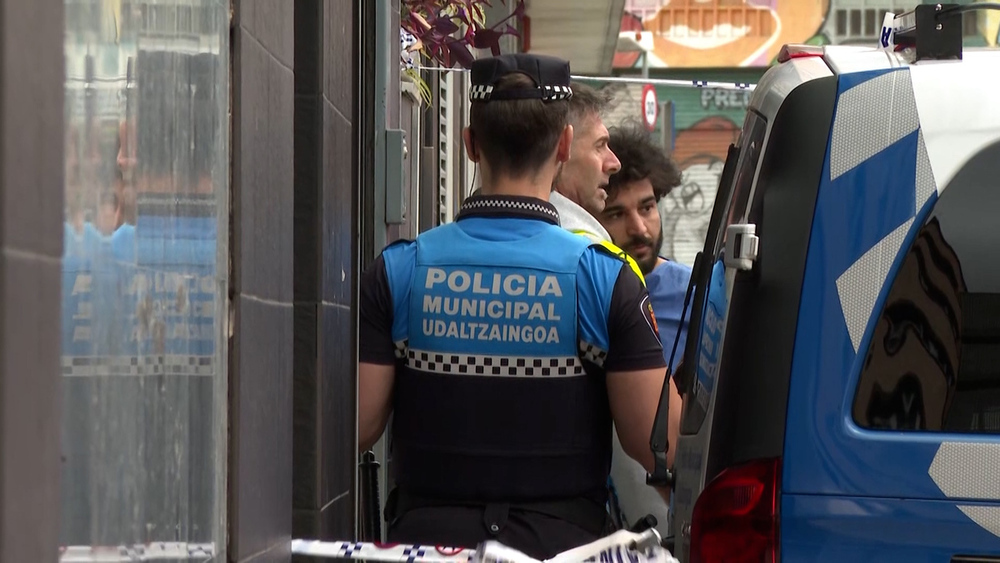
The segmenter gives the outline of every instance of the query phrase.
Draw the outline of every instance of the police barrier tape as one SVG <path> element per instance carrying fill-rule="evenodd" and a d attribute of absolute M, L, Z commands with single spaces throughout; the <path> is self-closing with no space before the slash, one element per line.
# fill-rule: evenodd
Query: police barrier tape
<path fill-rule="evenodd" d="M 59 563 L 126 563 L 148 561 L 181 561 L 204 562 L 212 560 L 216 554 L 214 543 L 199 544 L 180 542 L 156 542 L 148 544 L 125 545 L 115 546 L 64 546 L 59 548 Z"/>
<path fill-rule="evenodd" d="M 291 553 L 319 558 L 359 560 L 376 562 L 401 563 L 543 563 L 538 560 L 494 541 L 485 542 L 475 549 L 453 547 L 335 541 L 331 542 L 297 539 L 291 542 Z M 180 561 L 203 562 L 211 561 L 217 554 L 213 543 L 155 542 L 147 544 L 108 546 L 64 546 L 59 549 L 59 563 L 127 563 L 149 561 Z M 624 563 L 679 563 L 668 551 L 660 546 L 660 537 L 654 528 L 639 534 L 623 530 L 593 542 L 559 554 L 544 563 L 567 563 L 616 561 Z"/>
<path fill-rule="evenodd" d="M 298 539 L 292 541 L 292 552 L 296 554 L 340 560 L 349 559 L 377 562 L 398 563 L 436 563 L 451 562 L 474 563 L 543 563 L 538 560 L 495 541 L 484 542 L 475 549 L 437 546 L 427 546 L 403 544 L 384 544 L 361 542 L 329 542 Z M 660 537 L 654 528 L 640 534 L 622 530 L 588 544 L 561 553 L 544 561 L 548 563 L 568 563 L 616 561 L 626 563 L 679 563 L 666 549 L 660 546 Z"/>
<path fill-rule="evenodd" d="M 585 76 L 580 75 L 571 75 L 571 79 L 575 81 L 594 81 L 598 82 L 669 86 L 685 88 L 700 88 L 740 90 L 751 91 L 755 89 L 755 84 L 740 82 L 731 82 L 700 80 L 667 79 L 646 77 Z M 426 66 L 419 66 L 418 69 L 433 72 L 469 72 L 469 69 Z"/>

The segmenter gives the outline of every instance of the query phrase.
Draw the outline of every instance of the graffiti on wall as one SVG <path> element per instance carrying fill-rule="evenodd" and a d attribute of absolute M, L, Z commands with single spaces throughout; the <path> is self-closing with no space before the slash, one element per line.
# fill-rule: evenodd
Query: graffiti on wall
<path fill-rule="evenodd" d="M 664 238 L 661 255 L 686 264 L 692 264 L 696 253 L 702 250 L 719 181 L 729 145 L 737 140 L 749 100 L 749 92 L 721 89 L 697 89 L 656 86 L 658 99 L 673 104 L 672 129 L 665 131 L 662 120 L 653 133 L 654 139 L 662 145 L 672 147 L 671 155 L 682 172 L 682 183 L 659 202 Z M 609 84 L 601 88 L 614 99 L 604 120 L 608 126 L 639 119 L 641 115 L 641 99 L 642 85 Z"/>
<path fill-rule="evenodd" d="M 649 67 L 730 67 L 767 66 L 774 58 L 783 44 L 805 42 L 818 33 L 823 25 L 829 8 L 830 0 L 741 0 L 736 2 L 724 0 L 663 0 L 657 8 L 636 9 L 627 4 L 621 31 L 645 31 L 653 33 L 653 48 L 649 55 Z M 622 52 L 615 55 L 614 66 L 618 68 L 635 67 L 640 61 L 640 54 L 636 52 Z M 645 7 L 650 2 L 642 2 Z"/>
<path fill-rule="evenodd" d="M 772 63 L 783 45 L 790 43 L 825 44 L 874 44 L 885 9 L 893 9 L 898 13 L 921 1 L 894 0 L 887 2 L 864 0 L 626 0 L 621 32 L 647 32 L 652 35 L 653 49 L 649 54 L 649 67 L 657 68 L 765 67 Z M 981 10 L 965 14 L 963 26 L 964 43 L 967 47 L 996 46 L 1000 37 L 1000 11 Z M 613 68 L 635 68 L 643 65 L 639 51 L 621 51 L 614 55 Z M 966 1 L 957 3 L 981 3 L 987 0 Z"/>
<path fill-rule="evenodd" d="M 711 213 L 729 145 L 737 140 L 739 129 L 736 123 L 725 117 L 709 116 L 677 134 L 675 148 L 672 156 L 682 171 L 682 184 L 678 186 L 659 202 L 661 220 L 664 236 L 660 254 L 685 264 L 693 264 L 696 253 L 702 250 L 709 225 Z"/>

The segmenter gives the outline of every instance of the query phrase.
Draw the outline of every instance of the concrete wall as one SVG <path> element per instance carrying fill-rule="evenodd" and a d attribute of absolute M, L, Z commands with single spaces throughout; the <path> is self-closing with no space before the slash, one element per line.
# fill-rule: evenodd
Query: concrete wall
<path fill-rule="evenodd" d="M 358 190 L 355 142 L 356 51 L 354 37 L 355 3 L 350 0 L 295 0 L 295 79 L 294 366 L 294 443 L 293 530 L 296 537 L 324 539 L 354 538 L 356 458 L 356 322 L 354 310 L 358 250 Z"/>
<path fill-rule="evenodd" d="M 233 115 L 232 253 L 234 320 L 231 353 L 229 512 L 229 561 L 289 561 L 292 517 L 293 278 L 294 141 L 294 6 L 286 0 L 241 0 L 235 3 L 233 77 Z"/>
<path fill-rule="evenodd" d="M 60 291 L 63 201 L 63 16 L 63 2 L 24 2 L 20 0 L 1 0 L 0 36 L 3 45 L 0 51 L 0 132 L 4 141 L 0 150 L 0 349 L 0 561 L 52 561 L 57 560 L 60 468 Z"/>

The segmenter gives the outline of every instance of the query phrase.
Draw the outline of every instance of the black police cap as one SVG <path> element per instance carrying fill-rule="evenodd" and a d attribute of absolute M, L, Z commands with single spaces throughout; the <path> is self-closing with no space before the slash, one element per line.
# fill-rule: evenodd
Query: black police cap
<path fill-rule="evenodd" d="M 518 53 L 478 59 L 473 62 L 471 69 L 471 82 L 470 97 L 471 101 L 482 102 L 497 100 L 528 99 L 540 99 L 544 101 L 563 100 L 569 99 L 572 95 L 570 84 L 570 67 L 568 61 L 550 56 Z M 518 72 L 528 75 L 534 82 L 536 87 L 495 90 L 494 86 L 504 75 Z"/>

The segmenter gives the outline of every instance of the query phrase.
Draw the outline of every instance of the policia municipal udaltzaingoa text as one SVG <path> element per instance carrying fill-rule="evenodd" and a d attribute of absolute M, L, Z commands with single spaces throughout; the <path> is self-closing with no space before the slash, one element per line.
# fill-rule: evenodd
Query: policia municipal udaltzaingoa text
<path fill-rule="evenodd" d="M 569 155 L 573 132 L 567 121 L 567 99 L 571 96 L 569 63 L 550 57 L 516 54 L 477 60 L 472 67 L 470 127 L 463 132 L 468 157 L 482 168 L 482 194 L 465 201 L 455 222 L 434 228 L 412 240 L 389 244 L 362 277 L 360 305 L 359 435 L 362 451 L 377 441 L 392 413 L 391 444 L 395 483 L 386 506 L 388 541 L 471 547 L 491 538 L 541 559 L 594 540 L 611 530 L 605 505 L 612 447 L 612 420 L 626 452 L 651 471 L 653 462 L 648 441 L 666 368 L 646 292 L 640 279 L 620 257 L 586 238 L 560 229 L 558 212 L 547 201 L 554 178 Z"/>

